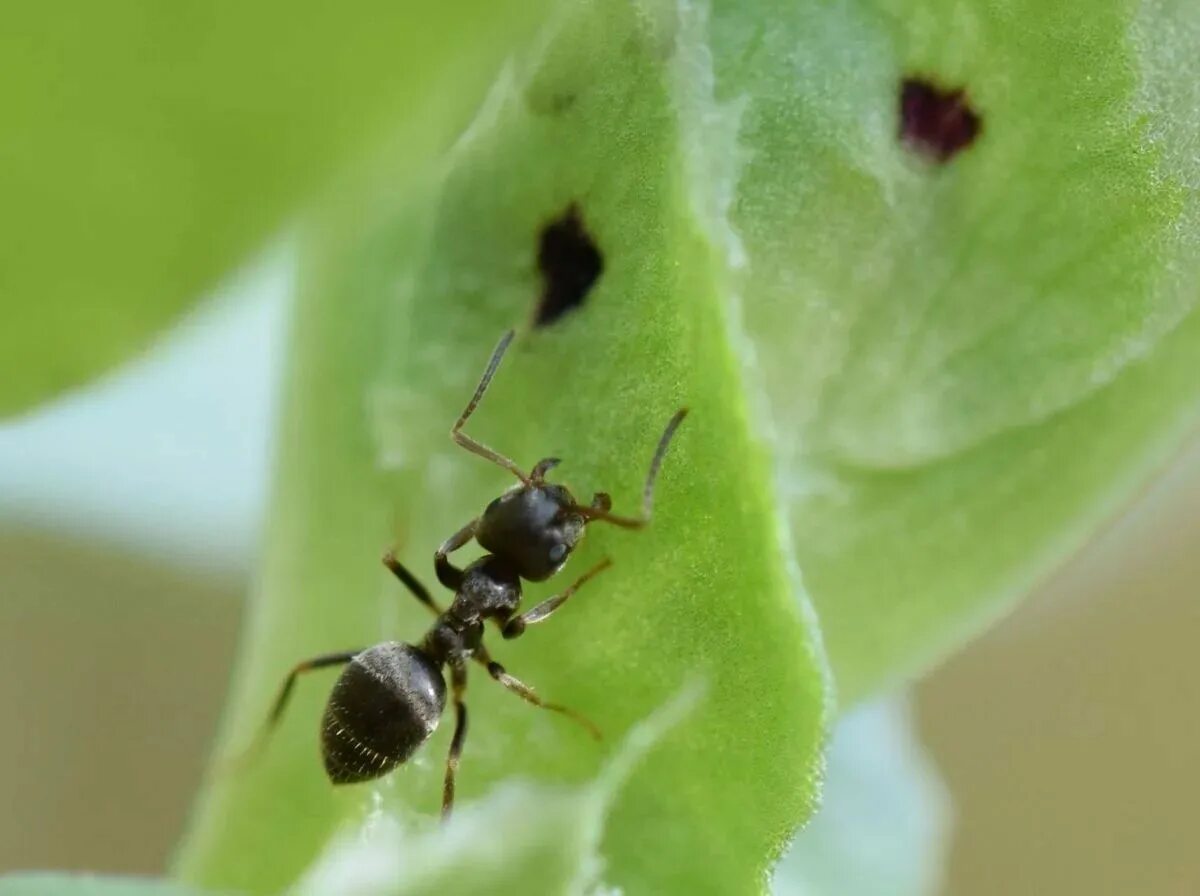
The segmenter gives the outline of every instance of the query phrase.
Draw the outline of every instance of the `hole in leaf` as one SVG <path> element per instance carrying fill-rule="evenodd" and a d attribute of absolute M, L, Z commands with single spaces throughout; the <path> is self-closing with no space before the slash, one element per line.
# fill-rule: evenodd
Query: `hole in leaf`
<path fill-rule="evenodd" d="M 944 90 L 927 80 L 910 77 L 902 80 L 900 92 L 900 138 L 910 148 L 940 163 L 945 163 L 958 153 L 972 144 L 979 134 L 982 125 L 981 118 L 970 105 L 964 88 Z"/>
<path fill-rule="evenodd" d="M 545 226 L 540 235 L 537 262 L 543 281 L 543 288 L 534 316 L 534 327 L 543 327 L 555 322 L 563 315 L 582 304 L 603 269 L 603 260 L 598 248 L 585 229 L 578 206 L 573 202 L 561 216 Z"/>
<path fill-rule="evenodd" d="M 564 115 L 574 107 L 578 98 L 577 94 L 565 90 L 544 95 L 526 94 L 526 100 L 531 109 L 535 113 L 554 117 Z"/>

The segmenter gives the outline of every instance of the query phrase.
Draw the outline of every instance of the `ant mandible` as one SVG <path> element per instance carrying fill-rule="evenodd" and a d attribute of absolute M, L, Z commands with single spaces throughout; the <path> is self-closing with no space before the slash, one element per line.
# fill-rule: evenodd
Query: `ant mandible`
<path fill-rule="evenodd" d="M 436 729 L 445 708 L 446 690 L 443 668 L 448 667 L 456 719 L 445 771 L 441 813 L 448 815 L 454 802 L 455 778 L 467 731 L 467 712 L 464 700 L 468 659 L 482 664 L 494 680 L 527 702 L 573 719 L 599 740 L 600 732 L 593 723 L 566 707 L 545 701 L 491 657 L 482 643 L 484 621 L 494 620 L 505 639 L 517 638 L 530 625 L 550 617 L 585 583 L 612 564 L 606 557 L 566 589 L 518 615 L 523 580 L 544 581 L 561 569 L 593 520 L 633 529 L 644 527 L 650 520 L 655 480 L 665 452 L 687 409 L 678 410 L 668 423 L 655 450 L 645 482 L 641 514 L 633 518 L 612 514 L 609 495 L 597 492 L 588 506 L 578 504 L 564 486 L 545 482 L 545 475 L 560 462 L 557 458 L 541 459 L 527 476 L 513 461 L 472 438 L 461 430 L 481 401 L 515 333 L 509 330 L 498 343 L 468 405 L 450 430 L 453 441 L 463 448 L 512 472 L 520 482 L 488 505 L 482 514 L 447 539 L 435 552 L 435 570 L 440 583 L 455 593 L 449 609 L 442 609 L 419 580 L 389 551 L 383 563 L 437 619 L 419 644 L 388 641 L 367 649 L 329 653 L 297 663 L 284 680 L 262 732 L 267 736 L 283 714 L 298 675 L 317 669 L 346 665 L 331 693 L 322 718 L 321 743 L 326 774 L 333 784 L 357 783 L 381 777 L 409 759 Z M 449 562 L 448 555 L 474 538 L 487 553 L 461 570 Z"/>

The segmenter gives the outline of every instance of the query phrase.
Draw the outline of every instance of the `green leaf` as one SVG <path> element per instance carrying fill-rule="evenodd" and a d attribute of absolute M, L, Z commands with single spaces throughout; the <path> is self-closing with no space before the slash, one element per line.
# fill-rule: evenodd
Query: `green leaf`
<path fill-rule="evenodd" d="M 463 0 L 457 3 L 365 2 L 336 7 L 316 2 L 161 4 L 143 0 L 117 0 L 71 8 L 32 4 L 12 8 L 0 39 L 6 74 L 0 87 L 0 197 L 0 301 L 5 309 L 0 335 L 0 415 L 12 413 L 93 376 L 142 346 L 342 170 L 370 160 L 382 142 L 397 148 L 388 164 L 397 180 L 420 170 L 461 126 L 506 53 L 521 41 L 551 5 L 550 0 Z"/>
<path fill-rule="evenodd" d="M 599 849 L 606 816 L 612 800 L 629 775 L 666 732 L 696 707 L 706 688 L 693 683 L 635 727 L 595 779 L 577 787 L 543 787 L 527 781 L 508 782 L 480 802 L 461 808 L 444 824 L 424 830 L 406 830 L 393 816 L 374 812 L 361 827 L 337 838 L 295 889 L 296 896 L 443 896 L 480 893 L 515 896 L 595 893 L 602 885 L 606 866 Z"/>
<path fill-rule="evenodd" d="M 179 883 L 148 879 L 113 877 L 105 877 L 44 872 L 29 872 L 0 876 L 0 896 L 204 896 L 205 892 Z"/>
<path fill-rule="evenodd" d="M 950 801 L 942 781 L 916 736 L 907 697 L 895 695 L 858 706 L 840 718 L 829 746 L 821 808 L 773 872 L 771 896 L 932 896 L 940 892 L 944 859 L 949 847 Z"/>
<path fill-rule="evenodd" d="M 998 5 L 900 1 L 808 3 L 716 2 L 709 26 L 719 95 L 741 102 L 738 138 L 745 154 L 727 224 L 739 236 L 746 263 L 738 283 L 765 416 L 772 421 L 780 483 L 804 580 L 814 596 L 842 698 L 855 699 L 900 673 L 914 673 L 979 629 L 1096 529 L 1176 447 L 1195 419 L 1200 386 L 1199 252 L 1200 128 L 1195 113 L 1200 65 L 1200 16 L 1194 4 L 1023 0 Z M 898 84 L 912 74 L 958 89 L 983 119 L 980 139 L 944 166 L 924 160 L 897 139 Z"/>
<path fill-rule="evenodd" d="M 763 450 L 747 408 L 722 293 L 722 256 L 697 228 L 695 207 L 709 184 L 690 170 L 675 91 L 704 60 L 699 45 L 672 59 L 673 21 L 648 21 L 623 4 L 595 4 L 561 23 L 541 54 L 510 67 L 424 197 L 390 193 L 394 210 L 366 223 L 352 200 L 336 207 L 309 245 L 307 285 L 294 328 L 282 467 L 266 558 L 225 747 L 230 752 L 250 740 L 285 669 L 302 657 L 396 637 L 416 639 L 429 617 L 378 564 L 381 551 L 398 536 L 404 560 L 426 580 L 433 549 L 512 483 L 512 476 L 454 447 L 446 435 L 500 333 L 530 317 L 540 289 L 535 264 L 541 230 L 575 204 L 604 258 L 604 273 L 585 303 L 548 328 L 519 334 L 469 431 L 530 467 L 542 456 L 562 457 L 559 475 L 582 497 L 609 490 L 619 510 L 634 511 L 649 458 L 666 420 L 683 403 L 692 409 L 663 465 L 652 526 L 638 533 L 593 525 L 587 543 L 553 584 L 530 587 L 527 602 L 546 596 L 608 554 L 616 564 L 552 620 L 494 651 L 513 673 L 596 720 L 611 741 L 696 673 L 712 685 L 708 700 L 639 769 L 611 808 L 602 843 L 610 883 L 632 893 L 757 893 L 770 865 L 813 805 L 829 697 L 824 667 L 778 520 Z M 359 816 L 370 799 L 426 814 L 436 813 L 448 731 L 439 731 L 422 756 L 377 787 L 331 789 L 320 770 L 313 739 L 330 675 L 301 683 L 296 704 L 259 769 L 217 779 L 202 804 L 180 867 L 189 880 L 265 893 L 293 879 L 343 818 Z M 512 774 L 565 783 L 590 779 L 609 752 L 562 719 L 534 711 L 474 671 L 468 697 L 473 720 L 459 779 L 468 801 Z"/>
<path fill-rule="evenodd" d="M 585 892 L 582 887 L 588 868 L 599 869 L 598 842 L 607 808 L 606 801 L 586 788 L 541 789 L 527 782 L 522 785 L 505 784 L 479 802 L 466 806 L 444 827 L 409 833 L 389 815 L 369 820 L 360 830 L 338 837 L 294 891 L 301 896 L 446 896 L 450 894 L 561 894 Z"/>
<path fill-rule="evenodd" d="M 550 624 L 503 651 L 514 671 L 619 733 L 692 672 L 705 671 L 715 687 L 703 710 L 664 743 L 615 803 L 602 842 L 613 884 L 633 893 L 752 892 L 793 826 L 810 811 L 828 695 L 799 573 L 815 592 L 841 690 L 853 698 L 950 647 L 1085 535 L 1177 441 L 1196 407 L 1195 132 L 1187 87 L 1147 52 L 1197 59 L 1182 5 L 1024 1 L 966 11 L 951 3 L 724 1 L 582 5 L 548 28 L 544 42 L 506 68 L 481 115 L 418 191 L 381 183 L 369 205 L 343 196 L 311 240 L 307 286 L 295 330 L 283 465 L 264 573 L 226 744 L 246 742 L 282 672 L 298 657 L 419 631 L 427 621 L 373 563 L 390 530 L 414 568 L 505 485 L 504 475 L 452 448 L 443 434 L 499 332 L 527 321 L 471 431 L 526 464 L 552 454 L 581 493 L 604 488 L 629 507 L 655 435 L 679 403 L 694 410 L 665 464 L 654 525 L 644 534 L 596 530 L 572 570 L 611 553 L 618 565 Z M 404 769 L 380 787 L 330 793 L 311 748 L 323 685 L 309 684 L 260 770 L 217 782 L 204 801 L 182 865 L 193 880 L 265 891 L 292 879 L 341 820 L 363 813 L 364 789 L 389 806 L 433 811 L 440 772 L 436 759 Z M 468 798 L 514 772 L 561 783 L 588 780 L 603 759 L 576 731 L 472 684 L 473 726 L 462 781 Z M 900 83 L 911 75 L 959 88 L 984 122 L 979 140 L 943 165 L 920 156 L 897 135 Z M 541 294 L 537 243 L 552 223 L 585 231 L 603 259 L 603 274 L 582 303 L 545 328 L 532 327 Z M 444 731 L 425 755 L 445 750 Z"/>

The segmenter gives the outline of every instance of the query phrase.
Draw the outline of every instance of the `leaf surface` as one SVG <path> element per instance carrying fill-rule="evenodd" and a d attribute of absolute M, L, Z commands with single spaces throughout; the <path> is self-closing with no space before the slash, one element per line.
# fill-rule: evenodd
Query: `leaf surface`
<path fill-rule="evenodd" d="M 700 122 L 675 97 L 703 57 L 699 44 L 670 51 L 680 34 L 676 17 L 650 21 L 625 5 L 596 4 L 554 23 L 544 46 L 509 68 L 425 195 L 376 196 L 377 216 L 365 221 L 352 201 L 331 210 L 310 243 L 308 285 L 294 329 L 282 468 L 266 563 L 227 745 L 246 743 L 284 671 L 300 657 L 394 638 L 417 639 L 430 618 L 378 564 L 383 548 L 398 537 L 404 560 L 428 582 L 433 549 L 513 482 L 511 475 L 455 447 L 446 436 L 500 333 L 514 324 L 522 329 L 468 431 L 528 467 L 547 455 L 565 461 L 553 474 L 586 502 L 594 490 L 611 492 L 617 511 L 636 512 L 647 464 L 663 426 L 681 404 L 691 409 L 662 467 L 652 524 L 642 533 L 595 525 L 563 574 L 526 592 L 529 606 L 609 555 L 615 564 L 554 617 L 511 644 L 492 639 L 491 650 L 515 675 L 596 720 L 611 742 L 694 675 L 710 684 L 706 702 L 646 760 L 612 804 L 601 843 L 609 883 L 631 893 L 758 893 L 775 858 L 813 806 L 830 697 L 824 664 L 771 491 L 767 457 L 744 393 L 739 338 L 723 292 L 727 258 L 704 219 L 709 187 L 686 145 Z M 305 683 L 262 768 L 216 784 L 202 808 L 182 866 L 189 879 L 265 893 L 292 879 L 336 826 L 375 800 L 430 816 L 438 809 L 447 724 L 416 761 L 374 787 L 330 789 L 313 750 L 319 708 L 331 676 Z M 473 669 L 468 696 L 472 719 L 459 790 L 467 801 L 512 775 L 565 783 L 588 780 L 610 750 L 560 718 L 532 710 Z M 602 272 L 583 302 L 543 328 L 527 325 L 547 289 L 537 268 L 540 246 L 554 227 L 583 232 L 602 259 Z"/>
<path fill-rule="evenodd" d="M 807 4 L 765 1 L 714 4 L 709 28 L 719 98 L 740 103 L 739 141 L 746 161 L 736 182 L 730 223 L 746 259 L 738 287 L 766 419 L 771 423 L 781 499 L 787 507 L 796 553 L 819 614 L 842 700 L 852 701 L 900 675 L 912 675 L 980 629 L 1090 535 L 1175 449 L 1196 420 L 1200 394 L 1200 201 L 1200 132 L 1194 112 L 1200 63 L 1200 13 L 1179 2 L 1017 2 L 976 6 L 904 0 Z M 952 91 L 981 119 L 976 141 L 941 165 L 901 141 L 901 84 L 910 77 Z"/>

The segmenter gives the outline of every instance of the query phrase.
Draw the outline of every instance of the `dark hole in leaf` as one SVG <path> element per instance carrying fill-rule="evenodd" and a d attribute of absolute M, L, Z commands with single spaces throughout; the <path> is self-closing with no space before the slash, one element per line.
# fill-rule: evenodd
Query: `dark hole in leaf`
<path fill-rule="evenodd" d="M 540 235 L 537 262 L 543 281 L 543 288 L 534 316 L 534 326 L 543 327 L 553 323 L 566 313 L 581 305 L 602 272 L 603 262 L 601 254 L 585 228 L 577 205 L 571 204 L 561 216 L 545 226 Z"/>
<path fill-rule="evenodd" d="M 919 78 L 909 77 L 902 80 L 900 94 L 900 138 L 911 148 L 941 163 L 945 162 L 970 145 L 978 137 L 982 124 L 980 117 L 970 106 L 963 88 L 944 90 L 930 82 Z"/>
<path fill-rule="evenodd" d="M 536 111 L 555 116 L 562 115 L 569 111 L 575 104 L 577 100 L 577 95 L 569 92 L 560 92 L 550 95 L 548 98 Z"/>
<path fill-rule="evenodd" d="M 536 114 L 552 117 L 565 115 L 575 106 L 578 99 L 578 94 L 569 90 L 547 91 L 529 89 L 524 95 L 525 101 L 531 111 Z"/>

